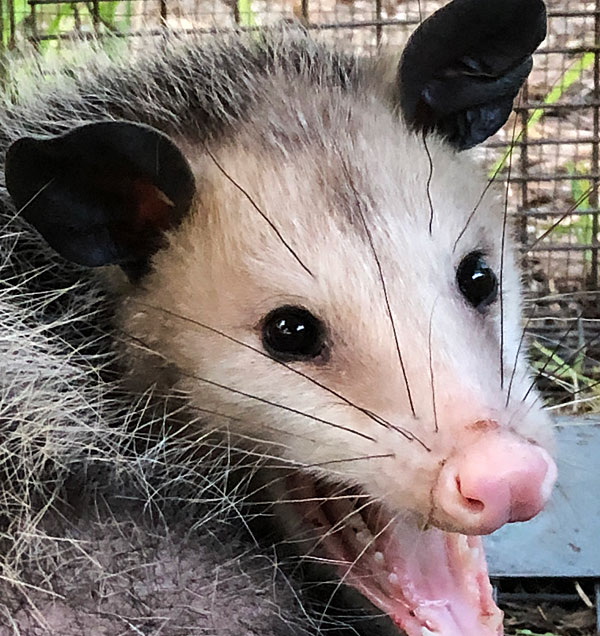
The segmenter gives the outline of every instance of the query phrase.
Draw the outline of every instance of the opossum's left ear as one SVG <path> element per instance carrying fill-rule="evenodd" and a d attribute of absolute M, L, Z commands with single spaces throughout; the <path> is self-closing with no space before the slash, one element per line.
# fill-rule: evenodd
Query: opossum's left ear
<path fill-rule="evenodd" d="M 546 10 L 542 0 L 454 0 L 427 18 L 416 30 L 404 50 L 398 71 L 401 110 L 407 123 L 415 130 L 441 133 L 456 149 L 463 150 L 480 143 L 496 132 L 508 119 L 516 96 L 532 67 L 532 54 L 546 36 Z"/>
<path fill-rule="evenodd" d="M 32 223 L 54 249 L 69 260 L 88 266 L 118 264 L 133 277 L 141 275 L 148 264 L 149 258 L 162 244 L 165 231 L 177 225 L 189 209 L 195 190 L 194 178 L 190 166 L 180 150 L 166 135 L 151 127 L 135 123 L 111 121 L 85 124 L 61 135 L 45 139 L 23 138 L 10 145 L 6 159 L 6 186 L 20 214 Z"/>

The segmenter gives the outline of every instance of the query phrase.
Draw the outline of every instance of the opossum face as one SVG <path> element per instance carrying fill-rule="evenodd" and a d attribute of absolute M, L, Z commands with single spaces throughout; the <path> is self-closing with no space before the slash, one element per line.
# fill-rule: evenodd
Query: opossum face
<path fill-rule="evenodd" d="M 121 316 L 124 332 L 132 336 L 135 372 L 150 384 L 164 376 L 188 397 L 192 408 L 211 415 L 204 424 L 276 461 L 281 470 L 273 485 L 287 511 L 287 525 L 307 539 L 309 553 L 337 564 L 343 581 L 356 586 L 410 635 L 436 633 L 450 635 L 501 633 L 501 615 L 493 603 L 479 536 L 538 514 L 549 496 L 557 472 L 549 454 L 550 430 L 521 357 L 519 278 L 501 199 L 472 162 L 455 152 L 484 139 L 503 123 L 539 38 L 531 25 L 510 55 L 500 53 L 496 14 L 487 16 L 495 36 L 491 50 L 463 50 L 442 68 L 415 70 L 415 37 L 406 50 L 400 70 L 402 119 L 372 94 L 318 89 L 301 73 L 293 87 L 277 72 L 241 128 L 222 142 L 197 145 L 183 137 L 171 141 L 152 129 L 123 123 L 90 125 L 50 141 L 25 141 L 13 147 L 7 166 L 7 184 L 16 202 L 58 249 L 83 263 L 124 262 L 137 279 L 124 301 Z M 24 183 L 19 170 L 41 158 L 81 166 L 78 183 L 42 171 L 45 192 Z M 62 238 L 66 228 L 48 219 L 48 209 L 62 213 L 66 201 L 93 212 L 74 240 Z M 440 23 L 458 41 L 463 33 L 437 16 L 417 33 L 434 39 Z M 521 21 L 528 10 L 540 22 L 538 3 L 499 8 Z M 452 20 L 486 3 L 457 0 Z M 91 164 L 79 149 L 104 151 Z"/>
<path fill-rule="evenodd" d="M 525 520 L 538 513 L 549 496 L 556 472 L 547 450 L 551 431 L 518 350 L 520 345 L 519 284 L 511 243 L 507 236 L 502 262 L 503 209 L 497 193 L 489 192 L 477 206 L 486 185 L 470 161 L 450 154 L 445 146 L 430 138 L 427 143 L 434 167 L 429 186 L 429 162 L 422 140 L 394 124 L 393 119 L 372 106 L 346 120 L 346 134 L 286 156 L 250 137 L 212 155 L 228 176 L 207 156 L 191 162 L 206 182 L 194 215 L 170 238 L 169 248 L 156 255 L 152 273 L 125 305 L 125 329 L 181 371 L 178 385 L 195 407 L 227 415 L 209 421 L 235 440 L 283 459 L 286 470 L 277 490 L 279 498 L 320 502 L 298 506 L 297 512 L 324 533 L 315 554 L 345 563 L 344 577 L 389 612 L 412 634 L 426 627 L 435 633 L 496 633 L 499 619 L 491 603 L 487 581 L 479 579 L 483 566 L 479 540 L 426 527 L 470 535 L 487 534 L 507 522 Z M 434 604 L 442 598 L 477 607 L 476 615 L 453 617 L 454 610 Z M 254 204 L 273 220 L 285 244 L 259 214 Z M 411 158 L 409 166 L 397 162 L 399 146 Z M 252 203 L 229 178 L 251 193 Z"/>

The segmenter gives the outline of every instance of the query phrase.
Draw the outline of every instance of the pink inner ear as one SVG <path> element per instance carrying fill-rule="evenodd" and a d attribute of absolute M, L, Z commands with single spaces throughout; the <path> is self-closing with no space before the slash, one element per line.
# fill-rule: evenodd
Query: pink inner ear
<path fill-rule="evenodd" d="M 131 183 L 136 210 L 134 222 L 134 232 L 146 232 L 151 229 L 153 233 L 168 230 L 173 221 L 172 215 L 174 204 L 165 193 L 149 181 L 141 179 L 136 179 Z"/>

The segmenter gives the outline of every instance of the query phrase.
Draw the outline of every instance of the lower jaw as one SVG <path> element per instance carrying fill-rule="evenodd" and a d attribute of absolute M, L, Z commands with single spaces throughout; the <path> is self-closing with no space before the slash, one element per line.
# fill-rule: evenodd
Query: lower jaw
<path fill-rule="evenodd" d="M 409 636 L 498 636 L 502 635 L 502 613 L 494 603 L 480 538 L 448 533 L 434 528 L 423 529 L 415 519 L 407 515 L 395 517 L 381 506 L 350 490 L 332 486 L 303 475 L 287 478 L 285 491 L 288 525 L 291 512 L 294 519 L 292 532 L 300 539 L 300 548 L 308 561 L 324 562 L 336 571 L 340 582 L 356 589 L 379 610 L 385 612 L 398 628 L 398 634 L 405 633 Z"/>

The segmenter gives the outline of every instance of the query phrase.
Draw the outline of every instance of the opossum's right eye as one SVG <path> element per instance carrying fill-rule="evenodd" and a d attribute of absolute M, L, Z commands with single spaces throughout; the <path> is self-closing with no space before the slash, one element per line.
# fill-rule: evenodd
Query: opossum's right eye
<path fill-rule="evenodd" d="M 310 312 L 302 307 L 292 306 L 282 306 L 270 312 L 263 321 L 262 328 L 262 336 L 263 344 L 267 352 L 277 359 L 282 361 L 301 360 L 308 360 L 316 357 L 323 352 L 325 344 L 325 328 L 322 322 Z"/>
<path fill-rule="evenodd" d="M 498 293 L 498 281 L 496 275 L 487 263 L 482 253 L 478 252 L 472 252 L 463 258 L 457 270 L 456 278 L 459 289 L 467 301 L 474 307 L 481 310 L 495 301 Z"/>

